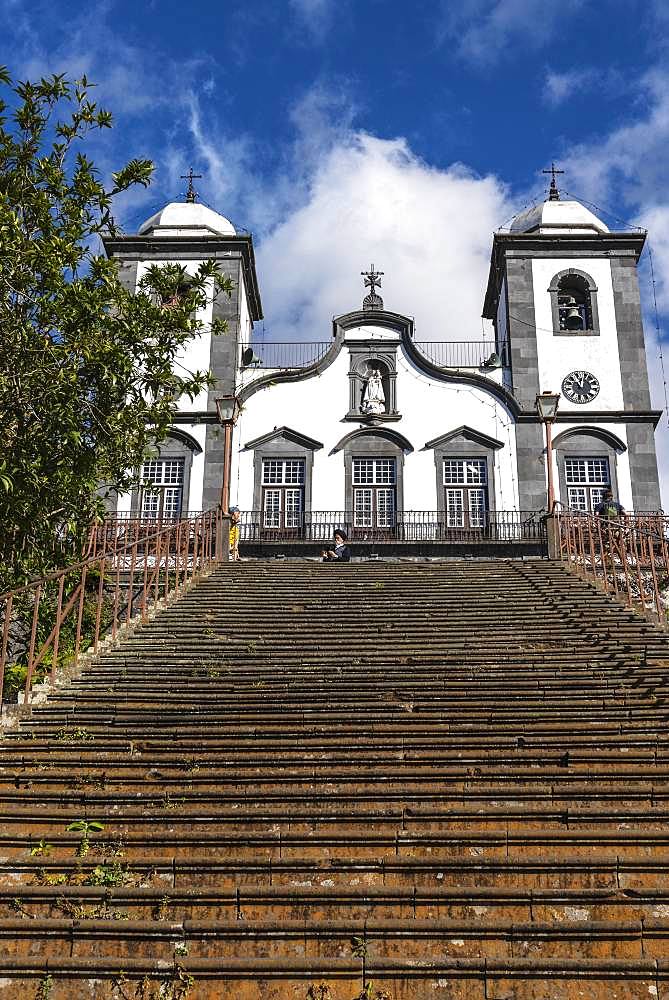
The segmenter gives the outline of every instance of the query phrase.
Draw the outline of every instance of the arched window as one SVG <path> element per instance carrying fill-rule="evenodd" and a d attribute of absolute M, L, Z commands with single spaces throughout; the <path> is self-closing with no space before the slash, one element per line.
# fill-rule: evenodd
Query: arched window
<path fill-rule="evenodd" d="M 598 335 L 597 288 L 592 278 L 584 272 L 571 268 L 554 276 L 548 290 L 551 296 L 554 335 Z"/>
<path fill-rule="evenodd" d="M 610 431 L 595 427 L 568 428 L 556 436 L 553 442 L 557 458 L 561 503 L 572 511 L 582 513 L 592 513 L 597 505 L 603 498 L 605 489 L 611 488 L 617 497 L 618 492 L 617 469 L 617 456 L 627 450 L 625 443 Z"/>

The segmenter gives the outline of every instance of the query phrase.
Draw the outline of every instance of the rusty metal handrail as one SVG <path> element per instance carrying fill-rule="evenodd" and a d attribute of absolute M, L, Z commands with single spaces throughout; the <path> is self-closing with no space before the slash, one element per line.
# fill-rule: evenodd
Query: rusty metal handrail
<path fill-rule="evenodd" d="M 83 641 L 89 640 L 94 654 L 98 651 L 103 625 L 103 611 L 106 601 L 110 617 L 107 630 L 114 640 L 120 628 L 138 613 L 145 622 L 150 611 L 160 603 L 167 603 L 180 594 L 189 582 L 198 578 L 216 562 L 226 558 L 228 547 L 224 542 L 223 527 L 224 517 L 219 509 L 167 524 L 155 530 L 155 525 L 136 523 L 129 537 L 121 531 L 105 535 L 98 545 L 93 528 L 88 553 L 84 559 L 0 595 L 0 613 L 2 624 L 0 651 L 0 703 L 9 657 L 9 647 L 12 624 L 23 630 L 27 655 L 24 700 L 29 703 L 35 670 L 51 652 L 50 681 L 55 682 L 63 626 L 71 615 L 75 621 L 72 663 L 76 666 Z M 88 637 L 83 635 L 83 621 L 86 597 L 86 580 L 98 575 L 97 585 L 91 593 L 94 599 L 92 632 Z M 27 597 L 28 616 L 20 620 L 14 613 L 21 597 Z M 46 594 L 55 597 L 55 613 L 50 615 L 44 608 Z M 48 633 L 39 639 L 40 625 Z"/>
<path fill-rule="evenodd" d="M 624 515 L 614 518 L 556 510 L 560 558 L 585 579 L 591 579 L 603 590 L 628 606 L 642 611 L 646 617 L 666 628 L 667 614 L 663 601 L 665 592 L 669 593 L 669 520 L 663 515 Z"/>

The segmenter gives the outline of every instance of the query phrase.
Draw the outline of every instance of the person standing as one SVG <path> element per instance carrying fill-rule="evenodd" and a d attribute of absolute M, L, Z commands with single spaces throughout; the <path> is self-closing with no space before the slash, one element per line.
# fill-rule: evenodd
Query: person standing
<path fill-rule="evenodd" d="M 233 561 L 239 561 L 239 547 L 240 529 L 239 524 L 241 517 L 241 513 L 238 506 L 232 506 L 229 511 L 230 515 L 230 528 L 229 537 L 230 559 Z"/>
<path fill-rule="evenodd" d="M 619 502 L 614 499 L 612 491 L 610 487 L 604 491 L 604 495 L 602 501 L 594 507 L 594 513 L 598 516 L 612 520 L 616 520 L 625 514 L 625 509 Z"/>

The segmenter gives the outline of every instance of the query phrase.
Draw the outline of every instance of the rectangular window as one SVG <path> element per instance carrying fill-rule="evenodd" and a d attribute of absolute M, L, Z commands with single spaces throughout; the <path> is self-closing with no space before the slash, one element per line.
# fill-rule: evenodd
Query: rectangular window
<path fill-rule="evenodd" d="M 395 485 L 395 459 L 354 459 L 352 468 L 353 480 L 353 485 Z"/>
<path fill-rule="evenodd" d="M 304 506 L 304 489 L 306 466 L 304 459 L 272 459 L 262 459 L 261 485 L 262 489 L 263 519 L 263 528 L 279 531 L 285 529 L 293 532 L 302 526 Z"/>
<path fill-rule="evenodd" d="M 176 518 L 180 516 L 182 508 L 184 475 L 184 459 L 151 459 L 143 463 L 141 473 L 142 486 L 141 491 L 141 517 L 157 519 L 163 517 Z"/>
<path fill-rule="evenodd" d="M 473 528 L 480 529 L 486 526 L 488 507 L 488 489 L 487 460 L 476 458 L 443 458 L 443 477 L 446 523 L 447 528 Z"/>
<path fill-rule="evenodd" d="M 567 488 L 567 500 L 569 508 L 580 513 L 592 513 L 597 505 L 602 501 L 605 491 L 610 485 L 610 477 L 609 462 L 607 458 L 581 458 L 565 457 L 564 462 L 565 481 Z"/>
<path fill-rule="evenodd" d="M 396 461 L 392 458 L 352 458 L 353 505 L 353 518 L 354 526 L 360 528 L 377 528 L 390 529 L 395 527 L 396 497 Z"/>

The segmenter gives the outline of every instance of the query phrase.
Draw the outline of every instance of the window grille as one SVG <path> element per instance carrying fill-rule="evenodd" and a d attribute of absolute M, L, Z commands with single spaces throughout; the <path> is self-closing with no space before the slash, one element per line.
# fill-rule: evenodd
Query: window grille
<path fill-rule="evenodd" d="M 590 513 L 603 499 L 605 491 L 610 485 L 610 475 L 609 462 L 607 458 L 581 458 L 565 457 L 564 462 L 565 481 L 567 486 L 567 501 L 570 509 L 583 513 Z"/>
<path fill-rule="evenodd" d="M 360 528 L 378 528 L 389 529 L 395 527 L 396 503 L 396 460 L 392 458 L 352 458 L 353 505 L 353 515 L 354 526 Z"/>
<path fill-rule="evenodd" d="M 183 497 L 184 459 L 151 459 L 143 463 L 141 473 L 142 484 L 141 497 L 141 516 L 148 518 L 158 518 L 162 517 L 177 518 L 181 513 Z"/>
<path fill-rule="evenodd" d="M 263 459 L 261 481 L 262 491 L 263 527 L 267 529 L 298 529 L 302 523 L 304 504 L 305 463 L 304 459 L 279 459 L 269 458 Z"/>
<path fill-rule="evenodd" d="M 444 458 L 443 463 L 443 478 L 446 522 L 447 528 L 485 528 L 488 508 L 487 476 L 487 460 L 475 458 Z"/>

